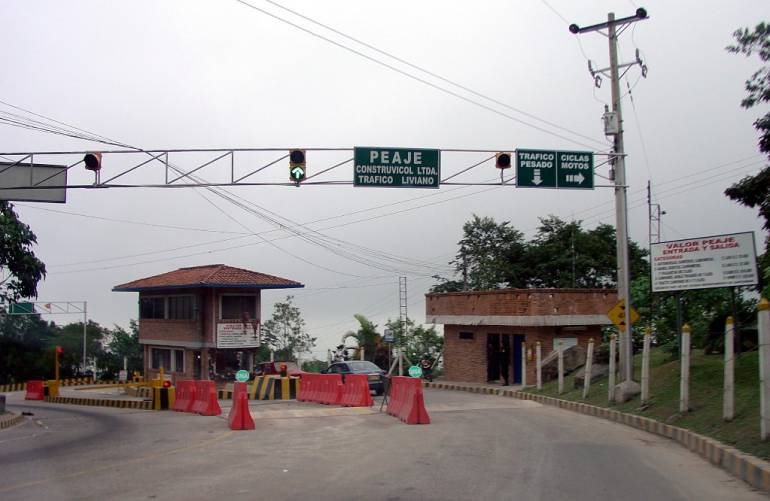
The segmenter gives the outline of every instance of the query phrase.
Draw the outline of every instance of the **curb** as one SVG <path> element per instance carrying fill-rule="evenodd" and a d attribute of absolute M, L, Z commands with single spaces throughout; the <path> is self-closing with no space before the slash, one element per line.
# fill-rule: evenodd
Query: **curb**
<path fill-rule="evenodd" d="M 68 397 L 59 396 L 55 397 L 45 397 L 45 401 L 49 403 L 93 406 L 122 408 L 148 410 L 152 410 L 152 401 L 135 401 L 108 399 L 98 399 L 75 397 Z"/>
<path fill-rule="evenodd" d="M 535 401 L 539 403 L 609 420 L 673 440 L 739 479 L 764 492 L 770 493 L 770 463 L 751 455 L 743 453 L 716 440 L 679 427 L 669 425 L 659 421 L 602 407 L 516 390 L 509 390 L 431 382 L 423 382 L 424 386 L 428 388 L 453 390 L 496 395 Z"/>
<path fill-rule="evenodd" d="M 0 430 L 3 429 L 9 428 L 20 423 L 24 421 L 24 415 L 17 415 L 13 414 L 11 418 L 0 418 Z"/>

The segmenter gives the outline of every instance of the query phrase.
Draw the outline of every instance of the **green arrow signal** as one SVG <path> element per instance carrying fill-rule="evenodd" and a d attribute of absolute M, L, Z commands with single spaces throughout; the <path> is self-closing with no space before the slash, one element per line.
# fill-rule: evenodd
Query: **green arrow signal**
<path fill-rule="evenodd" d="M 305 172 L 303 168 L 298 166 L 296 167 L 295 167 L 291 170 L 291 174 L 295 180 L 299 181 L 305 177 Z"/>

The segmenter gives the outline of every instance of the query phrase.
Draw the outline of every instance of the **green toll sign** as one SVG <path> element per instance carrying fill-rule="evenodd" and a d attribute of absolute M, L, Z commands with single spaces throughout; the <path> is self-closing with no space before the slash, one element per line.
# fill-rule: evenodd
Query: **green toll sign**
<path fill-rule="evenodd" d="M 417 378 L 421 377 L 423 373 L 422 369 L 418 366 L 412 366 L 408 368 L 408 373 L 410 377 Z"/>
<path fill-rule="evenodd" d="M 235 378 L 237 382 L 245 382 L 249 380 L 249 375 L 248 371 L 244 370 L 240 370 L 236 372 Z"/>

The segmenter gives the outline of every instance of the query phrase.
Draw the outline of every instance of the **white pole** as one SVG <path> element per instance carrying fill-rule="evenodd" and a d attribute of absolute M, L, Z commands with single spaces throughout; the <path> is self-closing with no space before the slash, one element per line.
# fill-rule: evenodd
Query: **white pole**
<path fill-rule="evenodd" d="M 127 356 L 124 356 L 123 359 L 123 370 L 126 371 L 127 371 Z"/>
<path fill-rule="evenodd" d="M 723 419 L 730 422 L 734 417 L 734 348 L 733 344 L 734 336 L 734 321 L 732 316 L 728 316 L 725 323 L 724 354 L 724 382 L 723 405 Z"/>
<path fill-rule="evenodd" d="M 527 358 L 526 349 L 526 342 L 522 342 L 521 345 L 521 383 L 522 387 L 526 387 L 527 384 L 526 379 L 526 362 Z"/>
<path fill-rule="evenodd" d="M 760 373 L 760 414 L 761 418 L 760 427 L 761 440 L 767 440 L 770 436 L 770 330 L 770 303 L 767 299 L 762 298 L 758 306 L 759 365 Z"/>
<path fill-rule="evenodd" d="M 360 360 L 365 360 L 365 350 L 362 346 L 360 349 Z"/>
<path fill-rule="evenodd" d="M 588 398 L 588 392 L 591 387 L 591 373 L 593 372 L 594 354 L 594 339 L 592 338 L 588 340 L 588 351 L 586 354 L 586 364 L 583 370 L 583 398 Z"/>
<path fill-rule="evenodd" d="M 689 408 L 689 379 L 690 357 L 690 337 L 691 329 L 689 325 L 685 324 L 682 329 L 682 334 L 681 339 L 682 345 L 681 349 L 680 390 L 680 401 L 679 410 L 682 414 L 688 412 Z"/>
<path fill-rule="evenodd" d="M 648 402 L 650 394 L 649 390 L 650 368 L 650 356 L 651 334 L 651 330 L 647 328 L 644 335 L 642 358 L 641 377 L 641 402 L 643 405 Z"/>
<path fill-rule="evenodd" d="M 589 393 L 592 371 L 592 363 L 594 348 L 594 343 L 593 338 L 589 339 L 587 352 L 586 357 L 586 362 L 584 368 L 584 381 L 583 398 L 586 399 Z"/>
<path fill-rule="evenodd" d="M 562 394 L 564 389 L 564 371 L 563 348 L 563 342 L 559 340 L 558 345 L 558 394 Z"/>
<path fill-rule="evenodd" d="M 87 332 L 87 302 L 83 301 L 83 306 L 84 317 L 83 324 L 83 347 L 82 360 L 83 372 L 87 371 L 86 370 L 86 354 Z"/>
<path fill-rule="evenodd" d="M 615 377 L 616 369 L 615 363 L 616 353 L 616 344 L 617 340 L 615 334 L 612 334 L 610 338 L 609 347 L 609 362 L 608 385 L 608 402 L 614 402 Z"/>
<path fill-rule="evenodd" d="M 542 365 L 541 348 L 541 344 L 538 340 L 536 343 L 536 382 L 538 390 L 542 390 Z"/>

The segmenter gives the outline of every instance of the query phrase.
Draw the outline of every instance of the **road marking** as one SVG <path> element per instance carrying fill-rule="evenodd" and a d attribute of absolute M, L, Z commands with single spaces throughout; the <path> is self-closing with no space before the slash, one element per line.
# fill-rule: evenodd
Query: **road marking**
<path fill-rule="evenodd" d="M 222 440 L 232 435 L 233 431 L 229 430 L 211 439 L 196 444 L 147 455 L 128 460 L 121 461 L 120 463 L 84 470 L 62 475 L 50 477 L 45 479 L 0 488 L 0 493 L 7 492 L 23 488 L 42 485 L 54 481 L 65 480 L 75 478 L 86 475 L 106 471 L 112 469 L 121 467 L 127 464 L 131 464 L 166 456 L 181 452 L 187 451 L 209 446 Z"/>

